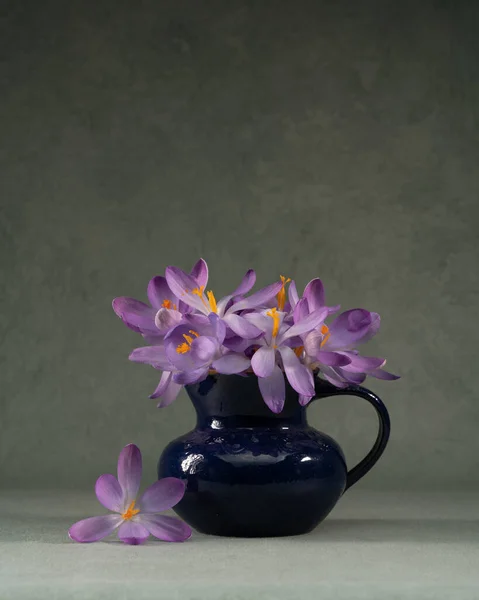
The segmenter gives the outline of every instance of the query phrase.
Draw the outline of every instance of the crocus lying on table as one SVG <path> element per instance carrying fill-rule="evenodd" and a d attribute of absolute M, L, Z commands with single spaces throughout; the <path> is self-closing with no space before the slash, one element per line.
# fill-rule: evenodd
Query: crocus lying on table
<path fill-rule="evenodd" d="M 208 266 L 201 258 L 189 274 L 176 267 L 168 266 L 164 276 L 156 276 L 148 284 L 147 293 L 150 305 L 129 297 L 118 297 L 113 302 L 114 311 L 129 328 L 141 334 L 148 345 L 135 349 L 129 357 L 131 361 L 149 364 L 163 372 L 159 383 L 151 398 L 159 398 L 158 407 L 165 407 L 174 401 L 183 385 L 199 382 L 213 374 L 242 374 L 253 372 L 258 378 L 264 401 L 274 413 L 282 412 L 285 396 L 285 377 L 298 393 L 300 404 L 306 405 L 314 395 L 314 376 L 320 375 L 339 388 L 362 383 L 368 375 L 390 381 L 399 377 L 384 370 L 385 358 L 360 356 L 357 346 L 372 338 L 379 330 L 380 318 L 377 313 L 358 308 L 341 313 L 326 324 L 327 317 L 339 311 L 339 306 L 326 307 L 324 288 L 320 279 L 312 279 L 300 298 L 294 281 L 283 278 L 248 296 L 257 276 L 250 269 L 233 292 L 217 301 L 212 291 L 205 291 L 208 281 Z"/>
<path fill-rule="evenodd" d="M 118 529 L 118 537 L 125 543 L 135 545 L 143 543 L 151 535 L 161 540 L 173 542 L 181 542 L 191 537 L 191 529 L 187 524 L 175 517 L 157 514 L 176 505 L 184 496 L 186 483 L 176 478 L 165 478 L 155 482 L 137 499 L 142 473 L 142 459 L 140 449 L 133 444 L 129 444 L 121 451 L 118 461 L 118 479 L 109 474 L 101 475 L 96 482 L 95 491 L 99 502 L 113 513 L 106 515 L 88 518 L 75 523 L 69 530 L 69 537 L 76 542 L 86 543 L 99 541 Z"/>

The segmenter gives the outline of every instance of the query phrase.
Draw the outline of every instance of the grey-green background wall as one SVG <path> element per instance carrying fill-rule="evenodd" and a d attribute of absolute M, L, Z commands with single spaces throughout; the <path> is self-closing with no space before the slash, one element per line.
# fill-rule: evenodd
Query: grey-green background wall
<path fill-rule="evenodd" d="M 114 316 L 109 303 L 115 295 L 129 295 L 144 299 L 147 281 L 170 263 L 187 269 L 201 254 L 210 264 L 212 286 L 219 295 L 227 292 L 250 266 L 257 269 L 259 284 L 266 285 L 281 273 L 295 278 L 300 286 L 319 274 L 327 286 L 328 302 L 380 311 L 383 318 L 382 334 L 370 344 L 369 352 L 388 356 L 390 369 L 404 376 L 398 383 L 370 381 L 371 388 L 384 397 L 391 414 L 394 434 L 384 458 L 360 485 L 376 488 L 468 488 L 479 484 L 479 415 L 477 358 L 479 270 L 478 140 L 479 84 L 478 3 L 470 2 L 317 1 L 183 2 L 175 1 L 132 2 L 2 2 L 1 28 L 1 286 L 0 487 L 92 487 L 97 474 L 114 470 L 117 452 L 131 440 L 142 448 L 150 481 L 162 446 L 193 424 L 193 411 L 185 395 L 169 408 L 159 412 L 147 397 L 157 384 L 157 371 L 127 361 L 128 352 L 141 341 Z M 367 451 L 375 436 L 376 420 L 370 408 L 353 399 L 335 399 L 310 407 L 312 423 L 340 440 L 351 464 Z"/>

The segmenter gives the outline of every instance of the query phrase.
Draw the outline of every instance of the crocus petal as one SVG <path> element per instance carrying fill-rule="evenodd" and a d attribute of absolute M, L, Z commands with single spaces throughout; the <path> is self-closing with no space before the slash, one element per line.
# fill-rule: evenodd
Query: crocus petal
<path fill-rule="evenodd" d="M 119 456 L 118 463 L 118 480 L 122 488 L 124 496 L 124 506 L 128 506 L 131 502 L 136 500 L 140 484 L 142 472 L 142 457 L 139 448 L 133 444 L 129 444 L 124 447 Z"/>
<path fill-rule="evenodd" d="M 339 305 L 337 305 L 326 307 L 328 310 L 328 314 L 330 315 L 335 313 L 339 311 L 341 307 L 341 305 L 337 304 Z"/>
<path fill-rule="evenodd" d="M 296 350 L 302 346 L 304 346 L 303 339 L 302 337 L 297 336 L 286 339 L 283 343 L 282 341 L 282 345 L 288 346 L 290 348 L 296 349 Z M 302 352 L 300 351 L 298 356 L 301 357 L 303 356 Z"/>
<path fill-rule="evenodd" d="M 368 375 L 372 376 L 378 379 L 385 380 L 396 380 L 400 378 L 400 376 L 395 375 L 382 369 L 375 369 L 369 372 L 368 371 Z"/>
<path fill-rule="evenodd" d="M 183 371 L 190 371 L 204 366 L 206 362 L 210 360 L 215 353 L 219 345 L 216 339 L 208 336 L 203 336 L 187 325 L 179 325 L 168 333 L 165 337 L 165 348 L 166 354 L 170 362 L 176 368 L 168 370 Z"/>
<path fill-rule="evenodd" d="M 195 264 L 190 272 L 190 276 L 194 278 L 197 282 L 199 286 L 206 287 L 208 280 L 208 267 L 206 262 L 204 259 L 200 258 Z"/>
<path fill-rule="evenodd" d="M 299 296 L 298 294 L 296 285 L 294 280 L 292 280 L 289 285 L 288 292 L 288 299 L 292 309 L 294 309 L 296 305 L 299 300 Z"/>
<path fill-rule="evenodd" d="M 217 314 L 222 317 L 230 306 L 229 305 L 230 301 L 232 301 L 233 297 L 233 295 L 229 295 L 220 299 L 217 303 Z"/>
<path fill-rule="evenodd" d="M 269 317 L 264 314 L 256 313 L 248 313 L 243 316 L 243 318 L 251 323 L 256 327 L 262 331 L 262 332 L 271 334 L 273 327 L 273 319 Z"/>
<path fill-rule="evenodd" d="M 203 380 L 207 377 L 209 371 L 208 367 L 202 367 L 200 368 L 182 372 L 176 373 L 173 377 L 173 382 L 182 386 L 191 384 L 199 382 Z"/>
<path fill-rule="evenodd" d="M 180 384 L 176 383 L 171 379 L 168 385 L 163 393 L 162 393 L 160 401 L 157 405 L 157 408 L 163 408 L 169 406 L 177 397 L 179 393 L 183 386 Z"/>
<path fill-rule="evenodd" d="M 124 507 L 123 502 L 123 491 L 117 479 L 112 474 L 103 474 L 97 480 L 95 486 L 95 493 L 99 502 L 106 508 L 114 512 L 122 512 Z"/>
<path fill-rule="evenodd" d="M 227 312 L 238 312 L 238 311 L 256 307 L 264 304 L 279 292 L 283 285 L 281 281 L 272 284 L 258 291 L 247 298 L 235 303 Z"/>
<path fill-rule="evenodd" d="M 283 408 L 285 400 L 285 384 L 284 375 L 278 365 L 275 365 L 273 372 L 269 377 L 258 378 L 258 384 L 264 401 L 273 413 L 279 414 Z"/>
<path fill-rule="evenodd" d="M 172 266 L 166 267 L 165 276 L 166 280 L 172 292 L 181 300 L 185 294 L 191 293 L 191 291 L 199 286 L 198 282 L 194 276 L 188 274 L 178 267 Z"/>
<path fill-rule="evenodd" d="M 328 312 L 326 308 L 322 308 L 310 314 L 305 318 L 298 322 L 287 330 L 282 336 L 282 340 L 295 336 L 302 335 L 312 330 L 317 328 L 324 320 L 327 316 Z"/>
<path fill-rule="evenodd" d="M 182 314 L 178 311 L 173 309 L 164 308 L 160 308 L 155 316 L 155 325 L 160 333 L 165 333 L 180 323 L 182 318 Z"/>
<path fill-rule="evenodd" d="M 213 336 L 216 337 L 219 343 L 222 344 L 225 338 L 226 334 L 226 326 L 224 322 L 216 313 L 211 313 L 207 316 L 212 328 Z"/>
<path fill-rule="evenodd" d="M 330 335 L 324 347 L 329 350 L 345 350 L 354 346 L 371 337 L 377 332 L 380 322 L 378 313 L 371 313 L 364 309 L 352 309 L 339 314 L 332 322 L 329 327 L 329 331 Z"/>
<path fill-rule="evenodd" d="M 118 537 L 125 543 L 131 545 L 137 545 L 141 544 L 146 541 L 150 534 L 148 530 L 141 522 L 137 521 L 129 520 L 125 520 L 121 525 L 118 532 Z"/>
<path fill-rule="evenodd" d="M 117 514 L 111 514 L 107 515 L 87 518 L 76 523 L 70 528 L 68 533 L 70 538 L 76 542 L 85 543 L 95 542 L 100 540 L 112 533 L 122 522 L 122 517 Z"/>
<path fill-rule="evenodd" d="M 254 340 L 246 340 L 237 335 L 233 335 L 233 336 L 225 339 L 223 343 L 224 347 L 234 352 L 239 352 L 239 353 L 243 352 L 254 343 Z"/>
<path fill-rule="evenodd" d="M 299 397 L 299 403 L 301 406 L 305 406 L 315 397 L 313 396 L 307 396 L 300 394 Z"/>
<path fill-rule="evenodd" d="M 232 352 L 224 355 L 212 363 L 212 368 L 216 370 L 218 373 L 227 374 L 236 374 L 244 371 L 250 367 L 250 361 L 245 355 Z"/>
<path fill-rule="evenodd" d="M 165 334 L 160 332 L 159 330 L 154 334 L 142 334 L 142 336 L 146 344 L 150 346 L 151 345 L 162 345 L 164 341 L 164 338 Z"/>
<path fill-rule="evenodd" d="M 167 477 L 155 482 L 146 489 L 138 503 L 141 513 L 158 513 L 169 509 L 176 505 L 183 497 L 186 489 L 186 482 L 177 478 L 171 477 Z"/>
<path fill-rule="evenodd" d="M 322 364 L 333 367 L 343 367 L 347 365 L 350 366 L 351 360 L 346 354 L 336 352 L 324 351 L 320 351 L 316 353 L 315 358 Z"/>
<path fill-rule="evenodd" d="M 365 343 L 371 339 L 376 335 L 380 328 L 380 323 L 381 321 L 379 313 L 371 312 L 370 314 L 371 322 L 368 330 L 366 334 L 360 339 L 360 344 Z"/>
<path fill-rule="evenodd" d="M 275 367 L 275 360 L 276 352 L 273 348 L 264 346 L 258 349 L 253 356 L 251 360 L 251 366 L 255 374 L 259 377 L 268 377 L 272 374 Z"/>
<path fill-rule="evenodd" d="M 164 541 L 175 542 L 181 542 L 187 540 L 192 534 L 191 529 L 186 523 L 174 517 L 161 515 L 142 514 L 141 519 L 142 524 L 146 527 L 153 536 Z"/>
<path fill-rule="evenodd" d="M 185 303 L 181 300 L 179 300 L 178 309 L 179 312 L 184 315 L 191 313 L 194 309 L 192 307 Z"/>
<path fill-rule="evenodd" d="M 144 303 L 135 299 L 127 297 L 118 297 L 113 300 L 112 305 L 114 311 L 121 320 L 131 329 L 140 333 L 157 333 L 157 331 L 154 320 L 157 311 Z"/>
<path fill-rule="evenodd" d="M 323 334 L 318 330 L 313 330 L 306 335 L 304 339 L 304 348 L 307 355 L 311 357 L 315 358 L 317 354 L 321 349 L 321 345 L 324 338 Z"/>
<path fill-rule="evenodd" d="M 133 362 L 150 364 L 156 368 L 164 370 L 171 370 L 171 363 L 167 357 L 164 346 L 157 345 L 155 346 L 147 346 L 138 348 L 132 351 L 128 359 Z"/>
<path fill-rule="evenodd" d="M 151 306 L 158 310 L 164 306 L 165 300 L 170 302 L 172 305 L 178 303 L 176 298 L 170 289 L 165 278 L 161 276 L 155 276 L 150 281 L 147 288 L 147 295 Z"/>
<path fill-rule="evenodd" d="M 172 376 L 172 371 L 164 371 L 161 376 L 160 381 L 157 387 L 153 393 L 148 397 L 151 399 L 155 399 L 163 395 L 167 388 L 170 383 Z"/>
<path fill-rule="evenodd" d="M 322 365 L 320 371 L 320 375 L 324 377 L 327 381 L 340 388 L 344 388 L 348 386 L 348 382 L 345 381 L 334 368 Z"/>
<path fill-rule="evenodd" d="M 256 274 L 254 270 L 250 268 L 246 273 L 239 285 L 231 295 L 232 296 L 237 296 L 242 295 L 250 291 L 254 285 L 256 281 Z"/>
<path fill-rule="evenodd" d="M 205 307 L 205 305 L 200 297 L 192 292 L 199 287 L 198 281 L 177 267 L 169 266 L 166 270 L 165 274 L 168 285 L 174 294 L 182 301 L 188 305 L 198 310 L 202 313 L 207 314 L 211 311 Z"/>
<path fill-rule="evenodd" d="M 210 362 L 218 351 L 219 349 L 219 345 L 217 339 L 209 336 L 201 336 L 196 338 L 192 341 L 190 355 L 192 360 L 198 367 Z"/>
<path fill-rule="evenodd" d="M 324 287 L 321 280 L 319 278 L 315 278 L 308 283 L 304 291 L 303 297 L 307 299 L 310 313 L 325 306 L 325 298 Z"/>
<path fill-rule="evenodd" d="M 325 380 L 339 388 L 345 388 L 348 386 L 348 382 L 342 380 L 335 374 L 331 372 L 325 372 L 325 369 L 322 369 L 322 373 L 321 373 Z"/>
<path fill-rule="evenodd" d="M 309 310 L 307 299 L 303 298 L 296 303 L 293 313 L 293 319 L 294 323 L 298 323 L 307 317 L 312 311 Z"/>
<path fill-rule="evenodd" d="M 349 358 L 350 363 L 346 365 L 331 365 L 334 366 L 339 366 L 343 367 L 346 371 L 350 372 L 363 373 L 361 372 L 367 373 L 373 370 L 378 369 L 386 363 L 385 359 L 377 357 L 365 357 L 349 352 L 341 352 L 342 355 Z"/>
<path fill-rule="evenodd" d="M 315 392 L 313 375 L 311 370 L 301 363 L 299 359 L 291 348 L 282 345 L 279 349 L 281 355 L 286 376 L 291 386 L 300 394 L 307 396 L 313 396 Z"/>
<path fill-rule="evenodd" d="M 245 318 L 235 314 L 227 314 L 223 319 L 229 328 L 236 334 L 246 339 L 253 339 L 259 337 L 264 332 L 258 328 L 248 320 Z"/>
<path fill-rule="evenodd" d="M 337 372 L 348 382 L 354 384 L 360 384 L 364 382 L 366 378 L 366 373 L 355 373 L 347 371 L 342 368 L 336 368 Z"/>
<path fill-rule="evenodd" d="M 199 314 L 195 313 L 191 313 L 189 314 L 183 315 L 183 323 L 191 326 L 195 330 L 211 327 L 212 322 L 210 318 L 214 316 L 214 313 L 210 313 L 210 315 Z"/>

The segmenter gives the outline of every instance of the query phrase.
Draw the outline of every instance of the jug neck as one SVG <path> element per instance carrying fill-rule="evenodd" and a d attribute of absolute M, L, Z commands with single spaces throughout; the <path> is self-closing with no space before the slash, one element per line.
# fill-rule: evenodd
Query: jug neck
<path fill-rule="evenodd" d="M 197 427 L 218 429 L 242 427 L 254 427 L 287 428 L 307 425 L 305 408 L 300 406 L 297 392 L 286 382 L 286 395 L 284 407 L 281 413 L 275 414 L 265 404 L 259 389 L 257 376 L 250 374 L 245 376 L 233 375 L 211 375 L 204 381 L 186 386 L 187 392 L 193 404 L 197 414 Z"/>

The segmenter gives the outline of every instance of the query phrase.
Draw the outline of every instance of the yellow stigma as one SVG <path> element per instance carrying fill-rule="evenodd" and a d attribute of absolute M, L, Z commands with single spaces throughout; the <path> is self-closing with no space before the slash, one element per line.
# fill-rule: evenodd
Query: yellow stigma
<path fill-rule="evenodd" d="M 182 335 L 185 340 L 186 341 L 182 343 L 177 346 L 176 351 L 179 354 L 184 354 L 190 351 L 191 349 L 191 343 L 193 342 L 194 338 L 195 337 L 199 337 L 199 333 L 193 330 L 188 330 L 191 335 L 185 334 Z"/>
<path fill-rule="evenodd" d="M 323 347 L 328 340 L 331 334 L 330 333 L 328 326 L 323 324 L 321 328 L 321 333 L 322 333 L 324 337 L 322 341 L 321 342 L 320 347 Z"/>
<path fill-rule="evenodd" d="M 207 294 L 208 299 L 210 308 L 212 313 L 217 313 L 217 305 L 215 297 L 212 291 L 208 291 Z"/>
<path fill-rule="evenodd" d="M 280 316 L 276 308 L 273 308 L 265 314 L 273 319 L 273 325 L 272 336 L 274 339 L 277 335 L 279 330 L 280 320 Z"/>
<path fill-rule="evenodd" d="M 129 520 L 134 516 L 140 512 L 140 510 L 135 508 L 135 501 L 132 501 L 127 510 L 122 514 L 122 518 L 125 520 Z"/>
<path fill-rule="evenodd" d="M 286 292 L 285 288 L 286 284 L 290 282 L 292 280 L 289 278 L 284 277 L 286 276 L 281 275 L 280 277 L 282 284 L 280 291 L 276 294 L 278 309 L 283 312 L 286 300 Z"/>

